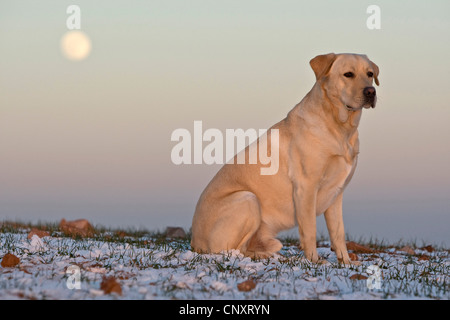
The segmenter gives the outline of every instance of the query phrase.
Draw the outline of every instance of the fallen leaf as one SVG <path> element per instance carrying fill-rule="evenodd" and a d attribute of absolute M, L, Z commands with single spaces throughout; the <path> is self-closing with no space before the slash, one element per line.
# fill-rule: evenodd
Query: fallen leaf
<path fill-rule="evenodd" d="M 346 243 L 347 245 L 347 249 L 350 250 L 351 250 L 355 253 L 373 253 L 374 251 L 374 250 L 366 246 L 361 245 L 352 241 L 350 241 Z"/>
<path fill-rule="evenodd" d="M 435 249 L 430 245 L 420 248 L 422 250 L 426 250 L 427 252 L 431 252 L 430 253 L 435 251 Z"/>
<path fill-rule="evenodd" d="M 357 261 L 359 260 L 358 256 L 354 253 L 349 253 L 349 257 L 351 261 Z"/>
<path fill-rule="evenodd" d="M 30 239 L 34 236 L 32 235 L 36 235 L 40 238 L 47 237 L 45 236 L 50 236 L 50 233 L 46 231 L 35 228 L 32 228 L 27 237 L 27 239 Z"/>
<path fill-rule="evenodd" d="M 256 286 L 256 283 L 251 279 L 248 280 L 238 284 L 237 287 L 239 291 L 246 292 L 253 290 Z"/>
<path fill-rule="evenodd" d="M 85 237 L 92 236 L 94 232 L 94 229 L 87 219 L 82 219 L 71 221 L 67 221 L 64 219 L 62 219 L 59 226 L 61 230 L 62 231 L 67 234 L 71 236 L 78 236 Z"/>
<path fill-rule="evenodd" d="M 1 262 L 1 266 L 4 268 L 14 267 L 20 263 L 20 259 L 14 255 L 12 254 L 8 253 L 4 255 L 2 260 Z"/>
<path fill-rule="evenodd" d="M 100 288 L 106 294 L 116 293 L 120 295 L 122 295 L 122 290 L 120 285 L 113 276 L 109 276 L 111 277 L 104 277 L 101 283 Z"/>
<path fill-rule="evenodd" d="M 426 255 L 422 255 L 418 257 L 418 261 L 425 261 L 430 260 L 430 257 Z"/>
<path fill-rule="evenodd" d="M 397 250 L 403 252 L 404 252 L 410 255 L 414 255 L 415 253 L 415 251 L 409 246 L 405 246 Z"/>
<path fill-rule="evenodd" d="M 127 236 L 126 232 L 122 231 L 116 231 L 115 234 L 117 237 L 122 238 L 126 237 Z"/>
<path fill-rule="evenodd" d="M 368 277 L 361 274 L 355 274 L 349 277 L 352 280 L 363 280 L 368 279 Z"/>

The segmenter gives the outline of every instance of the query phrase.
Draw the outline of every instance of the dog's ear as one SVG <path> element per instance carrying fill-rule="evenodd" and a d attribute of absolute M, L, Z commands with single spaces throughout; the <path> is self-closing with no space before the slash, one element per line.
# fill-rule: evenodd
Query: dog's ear
<path fill-rule="evenodd" d="M 379 86 L 379 82 L 378 78 L 379 72 L 379 67 L 373 62 L 369 60 L 371 65 L 374 70 L 374 79 L 377 86 Z"/>
<path fill-rule="evenodd" d="M 369 59 L 367 55 L 363 54 L 362 56 L 368 60 L 370 64 L 374 71 L 374 77 L 375 83 L 378 87 L 379 86 L 379 82 L 378 78 L 379 74 L 379 67 L 373 62 Z"/>
<path fill-rule="evenodd" d="M 319 55 L 314 58 L 310 61 L 310 64 L 315 74 L 317 81 L 321 78 L 328 72 L 336 58 L 336 54 L 332 53 L 331 53 L 323 55 Z"/>

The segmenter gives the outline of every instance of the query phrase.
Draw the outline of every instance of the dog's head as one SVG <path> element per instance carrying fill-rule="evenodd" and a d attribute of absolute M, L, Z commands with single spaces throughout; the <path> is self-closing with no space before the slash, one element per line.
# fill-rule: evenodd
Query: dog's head
<path fill-rule="evenodd" d="M 310 64 L 316 76 L 316 79 L 334 105 L 340 109 L 340 113 L 356 111 L 366 108 L 375 107 L 377 98 L 375 89 L 373 85 L 373 81 L 379 86 L 378 76 L 379 74 L 379 69 L 377 65 L 370 60 L 366 55 L 352 54 L 337 54 L 331 53 L 324 55 L 319 55 L 311 60 Z"/>

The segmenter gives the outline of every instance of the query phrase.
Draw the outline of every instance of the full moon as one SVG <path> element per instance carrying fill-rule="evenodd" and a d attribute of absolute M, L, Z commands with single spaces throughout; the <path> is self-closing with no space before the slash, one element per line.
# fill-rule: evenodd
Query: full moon
<path fill-rule="evenodd" d="M 91 50 L 91 42 L 89 38 L 86 34 L 82 32 L 77 30 L 73 30 L 65 33 L 61 40 L 61 49 L 64 56 L 68 59 L 74 61 L 79 61 L 84 59 L 90 54 Z"/>

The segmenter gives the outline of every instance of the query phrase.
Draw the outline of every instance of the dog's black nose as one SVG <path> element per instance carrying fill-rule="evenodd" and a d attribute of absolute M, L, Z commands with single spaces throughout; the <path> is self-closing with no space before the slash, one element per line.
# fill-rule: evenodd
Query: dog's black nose
<path fill-rule="evenodd" d="M 374 98 L 376 95 L 376 91 L 374 87 L 365 87 L 363 91 L 363 95 L 368 98 Z"/>

